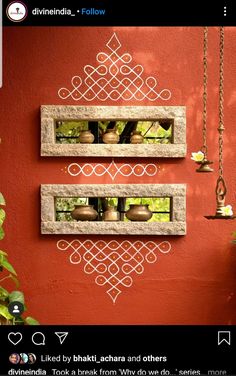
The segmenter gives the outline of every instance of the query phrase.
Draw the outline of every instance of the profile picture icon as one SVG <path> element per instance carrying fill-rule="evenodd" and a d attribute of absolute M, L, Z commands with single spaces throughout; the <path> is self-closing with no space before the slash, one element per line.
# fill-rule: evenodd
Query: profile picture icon
<path fill-rule="evenodd" d="M 36 361 L 36 355 L 32 353 L 28 353 L 28 364 L 34 364 Z"/>
<path fill-rule="evenodd" d="M 20 302 L 16 301 L 11 301 L 13 302 L 10 302 L 8 306 L 8 310 L 11 315 L 15 317 L 20 317 L 24 311 L 25 309 L 24 304 Z"/>
<path fill-rule="evenodd" d="M 18 313 L 16 314 L 20 313 L 20 311 L 18 305 L 14 305 L 13 309 L 13 313 Z"/>
<path fill-rule="evenodd" d="M 20 355 L 17 353 L 12 353 L 9 357 L 9 359 L 10 363 L 15 364 L 19 364 L 21 359 Z"/>
<path fill-rule="evenodd" d="M 20 353 L 20 364 L 27 364 L 28 362 L 28 355 L 25 353 Z"/>
<path fill-rule="evenodd" d="M 11 21 L 16 22 L 20 22 L 24 20 L 27 16 L 28 12 L 27 7 L 22 1 L 13 1 L 7 6 L 6 11 L 7 16 Z"/>

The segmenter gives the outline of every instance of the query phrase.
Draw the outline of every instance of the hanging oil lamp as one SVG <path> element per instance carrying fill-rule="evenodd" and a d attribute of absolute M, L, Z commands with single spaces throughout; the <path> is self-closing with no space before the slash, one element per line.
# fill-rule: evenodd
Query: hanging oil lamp
<path fill-rule="evenodd" d="M 227 188 L 224 180 L 222 176 L 218 176 L 220 177 L 217 179 L 216 190 L 215 188 L 216 198 L 216 211 L 215 215 L 204 216 L 206 217 L 204 218 L 211 219 L 232 219 L 236 218 L 233 214 L 232 206 L 230 205 L 225 206 L 225 197 L 227 192 Z"/>
<path fill-rule="evenodd" d="M 234 219 L 235 217 L 233 214 L 232 206 L 230 205 L 225 206 L 225 201 L 227 190 L 226 184 L 223 175 L 223 134 L 225 129 L 224 125 L 223 112 L 223 85 L 224 79 L 223 74 L 224 52 L 224 28 L 220 26 L 220 69 L 219 92 L 219 125 L 218 129 L 219 137 L 219 175 L 217 180 L 215 192 L 216 194 L 216 211 L 215 215 L 209 216 L 205 216 L 205 218 L 210 219 Z"/>
<path fill-rule="evenodd" d="M 196 170 L 196 172 L 204 172 L 204 173 L 208 172 L 212 172 L 214 171 L 209 165 L 213 163 L 213 162 L 208 160 L 207 157 L 207 152 L 203 152 L 204 156 L 202 160 L 200 161 L 195 161 L 196 163 L 200 165 Z M 204 148 L 200 149 L 203 150 L 203 149 Z"/>
<path fill-rule="evenodd" d="M 192 153 L 194 156 L 194 154 L 200 154 L 200 160 L 195 159 L 193 155 L 193 158 L 192 158 L 199 166 L 196 170 L 196 172 L 202 173 L 206 173 L 214 171 L 213 170 L 210 166 L 213 162 L 209 160 L 208 161 L 207 154 L 208 149 L 207 146 L 207 83 L 208 79 L 207 70 L 207 59 L 208 37 L 208 27 L 204 27 L 204 44 L 203 65 L 204 74 L 203 77 L 203 89 L 204 87 L 203 94 L 203 124 L 202 131 L 203 141 L 203 145 L 200 152 L 198 153 Z"/>

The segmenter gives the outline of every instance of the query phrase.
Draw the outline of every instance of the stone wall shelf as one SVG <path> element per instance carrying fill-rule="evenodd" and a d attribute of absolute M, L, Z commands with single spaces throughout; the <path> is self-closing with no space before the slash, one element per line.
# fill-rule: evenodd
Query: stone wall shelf
<path fill-rule="evenodd" d="M 41 233 L 44 234 L 64 234 L 95 235 L 140 235 L 186 235 L 186 222 L 175 222 L 177 223 L 169 222 L 102 222 L 80 221 L 78 222 L 42 222 Z"/>
<path fill-rule="evenodd" d="M 71 106 L 49 105 L 41 105 L 41 156 L 56 157 L 64 156 L 77 157 L 148 157 L 173 158 L 183 158 L 186 154 L 186 110 L 184 106 Z M 56 121 L 74 121 L 86 120 L 91 121 L 107 120 L 151 121 L 169 120 L 173 125 L 173 133 L 171 143 L 167 144 L 79 144 L 61 144 L 56 142 L 55 127 Z"/>
<path fill-rule="evenodd" d="M 67 184 L 61 185 L 41 185 L 41 234 L 69 234 L 92 235 L 172 235 L 186 235 L 186 184 L 132 184 L 128 185 L 124 184 L 82 184 Z M 172 202 L 171 213 L 171 221 L 167 222 L 125 222 L 121 221 L 117 222 L 87 221 L 70 222 L 64 221 L 56 221 L 55 202 L 55 197 L 154 197 L 170 197 Z"/>

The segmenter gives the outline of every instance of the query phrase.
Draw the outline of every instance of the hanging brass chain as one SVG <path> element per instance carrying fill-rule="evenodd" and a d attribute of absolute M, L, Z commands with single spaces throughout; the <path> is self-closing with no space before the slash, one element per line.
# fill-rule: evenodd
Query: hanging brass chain
<path fill-rule="evenodd" d="M 216 192 L 219 195 L 221 191 L 221 196 L 225 196 L 227 189 L 226 184 L 223 177 L 223 134 L 225 129 L 224 126 L 224 27 L 220 27 L 220 67 L 219 74 L 220 72 L 219 83 L 219 125 L 218 129 L 219 135 L 219 176 L 217 181 Z"/>
<path fill-rule="evenodd" d="M 223 177 L 223 141 L 224 123 L 223 105 L 224 101 L 224 27 L 220 27 L 220 71 L 219 92 L 219 129 L 218 127 L 219 135 L 219 176 Z"/>
<path fill-rule="evenodd" d="M 208 27 L 204 27 L 204 45 L 203 64 L 204 71 L 203 78 L 203 126 L 202 130 L 203 138 L 203 145 L 201 149 L 201 150 L 204 154 L 206 160 L 207 158 L 207 123 L 206 125 L 207 117 L 207 83 L 208 79 L 207 70 L 208 66 L 207 65 L 207 60 L 208 40 Z"/>

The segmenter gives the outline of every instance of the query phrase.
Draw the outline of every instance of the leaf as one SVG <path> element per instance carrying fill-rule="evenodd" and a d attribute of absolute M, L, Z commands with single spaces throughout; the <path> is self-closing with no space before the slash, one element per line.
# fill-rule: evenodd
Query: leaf
<path fill-rule="evenodd" d="M 0 227 L 0 240 L 2 240 L 3 239 L 5 235 L 4 231 L 2 227 Z"/>
<path fill-rule="evenodd" d="M 10 278 L 13 280 L 16 285 L 16 287 L 19 287 L 19 281 L 18 280 L 14 275 L 10 274 L 9 277 Z"/>
<path fill-rule="evenodd" d="M 6 203 L 4 198 L 1 192 L 0 193 L 0 205 L 6 205 Z"/>
<path fill-rule="evenodd" d="M 24 306 L 24 293 L 20 291 L 12 291 L 9 295 L 9 301 L 10 303 L 12 302 L 16 302 L 14 301 L 22 303 Z"/>
<path fill-rule="evenodd" d="M 8 256 L 8 254 L 4 251 L 0 250 L 0 255 Z"/>
<path fill-rule="evenodd" d="M 9 295 L 9 293 L 6 289 L 1 286 L 0 287 L 0 294 Z"/>
<path fill-rule="evenodd" d="M 13 321 L 13 325 L 24 325 L 24 319 L 21 317 L 14 317 Z"/>
<path fill-rule="evenodd" d="M 2 287 L 0 287 L 0 300 L 5 301 L 9 296 L 9 294 L 7 290 Z"/>
<path fill-rule="evenodd" d="M 3 305 L 0 305 L 0 315 L 4 317 L 4 318 L 8 320 L 12 320 L 13 318 L 13 317 L 9 312 L 7 307 Z"/>
<path fill-rule="evenodd" d="M 7 270 L 14 275 L 18 275 L 17 274 L 14 268 L 13 267 L 4 256 L 2 262 L 1 260 L 1 265 Z"/>
<path fill-rule="evenodd" d="M 39 322 L 35 319 L 31 317 L 26 317 L 25 322 L 29 325 L 40 325 Z"/>
<path fill-rule="evenodd" d="M 1 227 L 5 219 L 6 215 L 5 211 L 1 208 L 0 209 L 0 225 Z"/>

